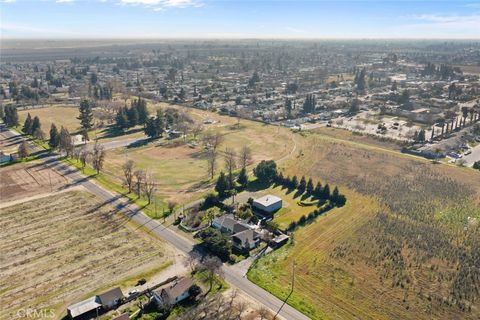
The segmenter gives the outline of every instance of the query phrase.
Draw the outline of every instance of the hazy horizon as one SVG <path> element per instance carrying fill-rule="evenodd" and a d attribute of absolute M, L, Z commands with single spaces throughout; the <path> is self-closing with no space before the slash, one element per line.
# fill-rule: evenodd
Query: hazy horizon
<path fill-rule="evenodd" d="M 480 1 L 303 1 L 273 0 L 251 1 L 173 0 L 54 0 L 37 1 L 5 0 L 1 2 L 1 18 L 0 29 L 2 39 L 48 40 L 83 39 L 89 40 L 116 39 L 120 40 L 141 39 L 149 40 L 178 39 L 286 39 L 315 40 L 400 39 L 447 39 L 476 40 L 480 38 Z"/>

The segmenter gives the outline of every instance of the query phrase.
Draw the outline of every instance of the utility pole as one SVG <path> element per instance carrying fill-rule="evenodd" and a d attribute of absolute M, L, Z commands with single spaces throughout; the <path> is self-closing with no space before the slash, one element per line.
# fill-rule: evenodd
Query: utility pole
<path fill-rule="evenodd" d="M 295 277 L 295 265 L 296 267 L 295 259 L 292 263 L 292 281 L 291 290 L 289 294 L 283 302 L 279 309 L 273 318 L 273 320 L 277 319 L 277 317 L 291 295 L 293 294 Z"/>

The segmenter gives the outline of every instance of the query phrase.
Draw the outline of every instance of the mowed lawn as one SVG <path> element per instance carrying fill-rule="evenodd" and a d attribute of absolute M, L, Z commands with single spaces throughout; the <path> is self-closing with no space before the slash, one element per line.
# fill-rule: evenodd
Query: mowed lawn
<path fill-rule="evenodd" d="M 62 318 L 68 305 L 78 302 L 101 290 L 105 290 L 118 285 L 125 291 L 141 277 L 148 278 L 153 272 L 168 266 L 169 249 L 158 239 L 141 230 L 126 217 L 102 202 L 92 194 L 82 191 L 71 191 L 30 201 L 0 209 L 0 223 L 2 227 L 0 238 L 0 268 L 1 272 L 0 293 L 2 312 L 0 319 L 14 319 L 17 311 L 22 308 L 41 309 L 50 309 L 54 311 L 56 320 Z"/>
<path fill-rule="evenodd" d="M 274 213 L 273 221 L 278 224 L 279 229 L 285 230 L 289 225 L 293 221 L 297 222 L 303 215 L 307 215 L 316 209 L 317 209 L 317 205 L 305 206 L 298 205 L 302 199 L 301 195 L 296 194 L 296 190 L 290 190 L 282 186 L 274 185 L 266 189 L 254 192 L 244 191 L 236 196 L 236 200 L 242 202 L 246 202 L 250 197 L 257 198 L 267 195 L 273 195 L 282 199 L 282 208 Z M 313 201 L 309 198 L 304 201 Z"/>

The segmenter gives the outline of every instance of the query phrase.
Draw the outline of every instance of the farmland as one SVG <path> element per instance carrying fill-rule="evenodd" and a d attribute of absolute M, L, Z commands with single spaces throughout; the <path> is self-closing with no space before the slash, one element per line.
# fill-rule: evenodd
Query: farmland
<path fill-rule="evenodd" d="M 3 227 L 0 244 L 1 259 L 0 264 L 2 279 L 0 286 L 0 298 L 3 306 L 1 319 L 15 319 L 16 311 L 21 308 L 52 309 L 58 319 L 64 311 L 66 306 L 85 298 L 94 293 L 114 285 L 126 286 L 131 284 L 131 279 L 168 265 L 168 251 L 159 240 L 136 228 L 127 218 L 101 202 L 94 196 L 83 191 L 70 191 L 2 208 L 0 218 L 0 222 Z"/>
<path fill-rule="evenodd" d="M 55 191 L 63 187 L 69 183 L 68 179 L 54 170 L 46 166 L 33 163 L 27 164 L 18 164 L 14 166 L 9 166 L 0 168 L 0 174 L 2 178 L 0 180 L 0 198 L 2 202 L 13 201 L 22 198 L 34 196 L 42 193 Z"/>
<path fill-rule="evenodd" d="M 480 219 L 480 175 L 468 169 L 436 164 L 399 153 L 390 149 L 353 138 L 316 133 L 307 135 L 304 142 L 312 148 L 301 146 L 293 161 L 284 163 L 281 167 L 286 174 L 304 175 L 339 186 L 348 199 L 346 206 L 332 210 L 312 223 L 295 232 L 293 244 L 261 259 L 249 272 L 250 279 L 284 299 L 290 290 L 292 264 L 296 262 L 295 291 L 288 302 L 314 318 L 411 319 L 454 318 L 477 319 L 480 313 L 478 302 L 479 279 L 472 266 L 478 264 L 480 231 L 478 225 L 470 222 L 472 218 Z"/>

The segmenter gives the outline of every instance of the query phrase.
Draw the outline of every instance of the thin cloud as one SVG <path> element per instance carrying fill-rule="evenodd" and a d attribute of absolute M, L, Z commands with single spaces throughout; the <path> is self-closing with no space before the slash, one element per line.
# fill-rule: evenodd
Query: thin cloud
<path fill-rule="evenodd" d="M 74 0 L 56 0 L 56 3 L 70 3 L 74 2 Z"/>
<path fill-rule="evenodd" d="M 121 0 L 117 4 L 126 5 L 143 6 L 143 7 L 152 9 L 155 11 L 162 11 L 168 8 L 177 8 L 198 7 L 202 7 L 203 3 L 197 0 Z"/>

